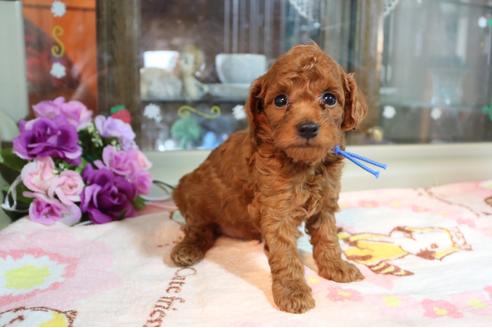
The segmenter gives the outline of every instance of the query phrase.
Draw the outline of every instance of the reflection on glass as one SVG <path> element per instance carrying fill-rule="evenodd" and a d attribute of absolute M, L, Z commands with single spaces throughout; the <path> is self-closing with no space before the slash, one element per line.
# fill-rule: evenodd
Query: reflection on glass
<path fill-rule="evenodd" d="M 135 2 L 124 0 L 63 0 L 67 11 L 56 17 L 51 11 L 51 1 L 26 1 L 24 5 L 30 94 L 31 102 L 60 95 L 83 100 L 103 113 L 130 93 L 138 100 L 131 110 L 140 128 L 140 145 L 144 150 L 211 149 L 222 143 L 232 132 L 246 127 L 247 122 L 243 107 L 251 82 L 266 71 L 276 58 L 295 44 L 312 41 L 317 43 L 349 72 L 355 72 L 358 84 L 365 93 L 369 106 L 369 114 L 359 132 L 351 133 L 349 142 L 355 144 L 420 143 L 492 141 L 492 5 L 490 1 L 472 0 L 440 0 L 432 1 L 410 0 L 220 0 L 216 1 L 194 0 L 144 0 Z M 124 33 L 108 32 L 121 27 L 114 22 L 124 21 L 127 28 Z M 52 46 L 64 46 L 64 54 L 51 54 Z M 126 81 L 139 83 L 134 90 Z M 123 45 L 112 53 L 115 46 Z"/>

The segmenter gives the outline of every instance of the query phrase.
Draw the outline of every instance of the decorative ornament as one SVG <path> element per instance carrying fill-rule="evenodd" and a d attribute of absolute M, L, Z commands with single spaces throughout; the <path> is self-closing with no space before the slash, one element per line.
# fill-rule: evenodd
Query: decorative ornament
<path fill-rule="evenodd" d="M 483 17 L 483 16 L 478 19 L 478 26 L 481 28 L 486 28 L 487 26 L 487 21 L 486 17 Z"/>
<path fill-rule="evenodd" d="M 54 77 L 58 79 L 60 79 L 66 76 L 66 69 L 64 65 L 58 62 L 54 62 L 52 65 L 50 72 L 50 74 Z"/>
<path fill-rule="evenodd" d="M 120 104 L 120 105 L 113 106 L 110 110 L 112 118 L 116 118 L 128 124 L 131 124 L 132 118 L 130 113 L 125 107 L 125 106 Z"/>
<path fill-rule="evenodd" d="M 54 17 L 62 17 L 65 15 L 66 11 L 66 5 L 60 0 L 54 0 L 51 7 L 51 11 Z"/>
<path fill-rule="evenodd" d="M 392 106 L 384 106 L 383 112 L 383 116 L 387 119 L 391 119 L 396 115 L 396 111 L 394 107 Z"/>
<path fill-rule="evenodd" d="M 56 43 L 52 46 L 51 51 L 52 56 L 56 58 L 61 58 L 65 52 L 65 48 L 63 43 L 60 37 L 63 35 L 64 31 L 62 27 L 58 25 L 55 25 L 52 30 L 52 35 Z M 66 67 L 60 63 L 55 61 L 52 65 L 50 73 L 54 78 L 60 79 L 66 76 Z"/>
<path fill-rule="evenodd" d="M 178 116 L 182 118 L 184 118 L 190 116 L 192 112 L 193 113 L 206 119 L 214 119 L 221 115 L 221 110 L 219 106 L 213 106 L 209 109 L 211 113 L 207 113 L 201 112 L 198 110 L 192 107 L 187 105 L 182 105 L 178 110 Z"/>
<path fill-rule="evenodd" d="M 232 110 L 234 116 L 237 121 L 246 119 L 246 114 L 244 110 L 244 106 L 240 105 L 236 105 Z"/>
<path fill-rule="evenodd" d="M 64 44 L 60 38 L 62 35 L 63 37 L 64 30 L 61 26 L 57 25 L 55 25 L 52 30 L 52 35 L 56 43 L 52 46 L 51 51 L 51 53 L 54 57 L 59 58 L 63 56 L 65 52 L 65 49 Z"/>
<path fill-rule="evenodd" d="M 430 114 L 432 119 L 435 120 L 436 120 L 440 119 L 442 115 L 442 111 L 441 108 L 437 107 L 436 107 L 431 110 L 431 114 Z"/>
<path fill-rule="evenodd" d="M 144 116 L 150 119 L 156 121 L 154 122 L 158 123 L 162 122 L 162 118 L 160 108 L 158 105 L 151 103 L 147 105 L 146 105 L 144 109 Z"/>
<path fill-rule="evenodd" d="M 378 126 L 374 126 L 374 127 L 369 128 L 366 133 L 369 137 L 372 140 L 378 143 L 382 142 L 384 139 L 384 132 L 382 128 Z"/>
<path fill-rule="evenodd" d="M 482 107 L 481 112 L 488 115 L 489 118 L 492 122 L 492 103 L 489 104 Z"/>
<path fill-rule="evenodd" d="M 202 129 L 194 116 L 187 114 L 189 115 L 182 116 L 177 120 L 176 120 L 171 128 L 171 134 L 172 138 L 179 141 L 179 147 L 184 149 L 188 149 L 192 147 L 194 142 L 198 141 L 200 138 L 202 133 Z"/>

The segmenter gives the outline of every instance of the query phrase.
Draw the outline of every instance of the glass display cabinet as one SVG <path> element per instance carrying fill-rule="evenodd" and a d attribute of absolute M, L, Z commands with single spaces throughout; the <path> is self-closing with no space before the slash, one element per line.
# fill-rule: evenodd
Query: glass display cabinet
<path fill-rule="evenodd" d="M 203 161 L 209 152 L 235 131 L 246 127 L 244 104 L 251 82 L 268 69 L 276 58 L 296 44 L 314 41 L 349 72 L 355 72 L 358 85 L 366 95 L 370 111 L 360 129 L 348 135 L 350 149 L 391 165 L 383 179 L 375 180 L 354 166 L 346 165 L 342 179 L 344 191 L 390 187 L 421 187 L 460 181 L 490 178 L 492 161 L 492 0 L 73 0 L 0 0 L 0 36 L 4 46 L 0 54 L 0 92 L 0 139 L 11 140 L 16 134 L 16 121 L 33 114 L 31 105 L 61 96 L 82 101 L 96 113 L 107 113 L 125 106 L 132 115 L 132 123 L 140 146 L 154 163 L 152 174 L 157 178 L 172 184 Z"/>
<path fill-rule="evenodd" d="M 229 134 L 246 126 L 243 106 L 251 82 L 268 69 L 275 58 L 295 44 L 314 41 L 350 72 L 355 72 L 359 85 L 366 95 L 369 106 L 369 114 L 360 131 L 349 135 L 350 144 L 430 143 L 492 141 L 492 1 L 480 0 L 386 0 L 365 1 L 361 0 L 140 0 L 25 0 L 23 4 L 29 93 L 30 104 L 57 95 L 80 99 L 96 111 L 105 112 L 118 105 L 123 105 L 132 112 L 134 128 L 139 132 L 139 144 L 144 150 L 153 151 L 212 149 L 225 140 Z"/>

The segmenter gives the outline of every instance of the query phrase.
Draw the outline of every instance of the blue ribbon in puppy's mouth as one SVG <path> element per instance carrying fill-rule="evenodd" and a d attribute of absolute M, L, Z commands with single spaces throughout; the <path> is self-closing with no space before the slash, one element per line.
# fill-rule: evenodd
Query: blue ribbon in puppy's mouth
<path fill-rule="evenodd" d="M 371 168 L 362 163 L 363 162 L 370 164 L 383 169 L 385 169 L 389 166 L 387 164 L 381 163 L 370 159 L 358 154 L 342 150 L 338 144 L 333 150 L 333 154 L 344 157 L 351 161 L 358 166 L 371 174 L 376 178 L 378 178 L 380 173 L 379 171 Z"/>

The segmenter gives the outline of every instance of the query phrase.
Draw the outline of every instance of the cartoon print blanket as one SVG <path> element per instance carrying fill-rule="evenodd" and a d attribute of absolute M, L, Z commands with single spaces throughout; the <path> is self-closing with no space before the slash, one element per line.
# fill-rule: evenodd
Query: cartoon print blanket
<path fill-rule="evenodd" d="M 306 277 L 316 301 L 316 308 L 300 316 L 278 311 L 272 300 L 269 269 L 262 245 L 254 241 L 243 241 L 221 238 L 202 262 L 190 268 L 177 268 L 170 263 L 169 254 L 173 245 L 181 237 L 180 224 L 168 219 L 172 204 L 167 204 L 168 209 L 148 209 L 149 213 L 133 219 L 103 225 L 68 227 L 61 225 L 46 227 L 24 219 L 0 231 L 0 326 L 98 326 L 228 325 L 232 326 L 295 325 L 364 325 L 455 325 L 490 326 L 492 322 L 492 180 L 422 189 L 396 189 L 343 193 L 340 202 L 342 210 L 337 216 L 340 242 L 346 258 L 356 264 L 367 278 L 363 281 L 344 285 L 325 280 L 317 275 L 310 253 L 311 249 L 307 236 L 300 238 L 298 245 L 306 265 Z"/>

